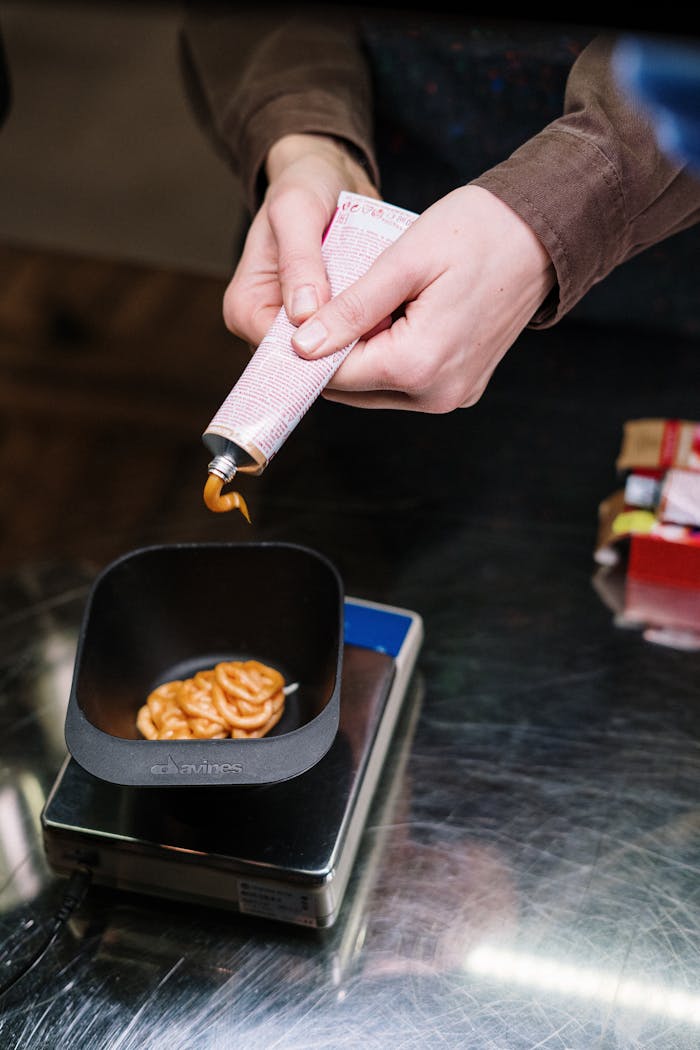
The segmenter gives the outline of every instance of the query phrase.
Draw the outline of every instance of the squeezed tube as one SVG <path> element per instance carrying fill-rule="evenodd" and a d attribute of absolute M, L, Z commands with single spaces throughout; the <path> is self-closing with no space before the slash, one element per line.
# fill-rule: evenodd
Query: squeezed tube
<path fill-rule="evenodd" d="M 243 372 L 203 434 L 203 443 L 215 455 L 210 463 L 204 498 L 209 509 L 218 512 L 236 508 L 247 515 L 240 493 L 221 494 L 221 488 L 239 472 L 260 475 L 330 380 L 357 341 L 326 357 L 306 360 L 297 355 L 290 343 L 295 330 L 282 308 Z M 344 290 L 366 272 L 378 256 L 409 227 L 417 217 L 416 213 L 361 195 L 344 192 L 339 197 L 336 211 L 324 237 L 322 252 L 333 297 Z M 221 479 L 222 485 L 212 480 L 212 475 Z"/>

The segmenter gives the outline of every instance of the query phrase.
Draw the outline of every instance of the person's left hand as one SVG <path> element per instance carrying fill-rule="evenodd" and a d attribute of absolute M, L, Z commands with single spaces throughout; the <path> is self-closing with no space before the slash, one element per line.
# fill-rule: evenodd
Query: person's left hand
<path fill-rule="evenodd" d="M 555 283 L 554 269 L 546 250 L 529 226 L 509 207 L 482 187 L 467 186 L 454 190 L 423 212 L 397 240 L 384 250 L 365 275 L 328 302 L 298 328 L 291 342 L 297 353 L 306 358 L 325 356 L 360 339 L 326 387 L 323 397 L 353 406 L 444 413 L 476 403 L 500 360 L 535 313 Z"/>

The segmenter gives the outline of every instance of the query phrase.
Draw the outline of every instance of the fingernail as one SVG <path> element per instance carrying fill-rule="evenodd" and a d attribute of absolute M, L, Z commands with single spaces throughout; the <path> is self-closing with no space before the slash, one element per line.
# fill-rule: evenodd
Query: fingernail
<path fill-rule="evenodd" d="M 319 305 L 316 289 L 312 286 L 308 285 L 296 289 L 293 295 L 291 304 L 293 317 L 304 317 L 314 313 L 318 309 Z"/>
<path fill-rule="evenodd" d="M 305 353 L 310 353 L 319 348 L 323 342 L 327 337 L 328 333 L 323 324 L 317 320 L 311 320 L 299 328 L 295 334 L 293 340 L 296 346 Z"/>

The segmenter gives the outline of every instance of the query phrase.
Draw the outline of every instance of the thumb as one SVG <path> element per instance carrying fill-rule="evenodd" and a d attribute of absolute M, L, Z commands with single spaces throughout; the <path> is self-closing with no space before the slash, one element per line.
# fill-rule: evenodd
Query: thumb
<path fill-rule="evenodd" d="M 393 245 L 384 251 L 365 274 L 333 298 L 296 330 L 292 338 L 292 345 L 301 357 L 309 358 L 326 356 L 347 346 L 366 336 L 378 326 L 386 327 L 387 318 L 406 301 L 412 289 L 412 281 L 397 263 L 402 257 L 392 250 L 399 246 Z"/>
<path fill-rule="evenodd" d="M 286 198 L 284 202 L 284 213 L 270 209 L 270 223 L 277 243 L 278 263 L 278 273 L 283 303 L 289 320 L 296 325 L 302 323 L 330 298 L 330 288 L 321 251 L 322 241 L 327 219 L 321 208 L 310 208 L 308 200 L 294 202 Z"/>

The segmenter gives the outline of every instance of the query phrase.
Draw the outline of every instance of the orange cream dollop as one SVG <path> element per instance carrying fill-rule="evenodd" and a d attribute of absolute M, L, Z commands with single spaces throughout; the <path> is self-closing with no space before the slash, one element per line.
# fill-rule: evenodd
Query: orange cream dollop
<path fill-rule="evenodd" d="M 235 490 L 222 495 L 224 480 L 216 474 L 209 474 L 205 485 L 203 494 L 205 505 L 213 512 L 218 513 L 227 512 L 234 509 L 238 509 L 250 524 L 251 521 L 247 505 L 243 497 Z"/>

